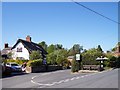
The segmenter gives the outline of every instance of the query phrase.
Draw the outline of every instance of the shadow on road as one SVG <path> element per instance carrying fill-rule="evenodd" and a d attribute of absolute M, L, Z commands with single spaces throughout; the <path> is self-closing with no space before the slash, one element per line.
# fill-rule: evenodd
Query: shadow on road
<path fill-rule="evenodd" d="M 21 75 L 25 75 L 30 73 L 20 72 L 13 72 L 9 75 L 2 75 L 2 78 L 6 78 L 16 76 Z"/>

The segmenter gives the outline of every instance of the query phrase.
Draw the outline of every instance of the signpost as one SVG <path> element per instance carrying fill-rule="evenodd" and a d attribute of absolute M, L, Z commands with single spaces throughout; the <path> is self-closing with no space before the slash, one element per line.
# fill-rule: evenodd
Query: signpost
<path fill-rule="evenodd" d="M 96 60 L 96 61 L 100 61 L 100 71 L 104 68 L 103 63 L 103 61 L 109 59 L 105 57 L 103 59 L 102 55 L 99 59 L 99 56 Z"/>
<path fill-rule="evenodd" d="M 80 60 L 80 54 L 76 54 L 76 60 Z"/>
<path fill-rule="evenodd" d="M 79 64 L 79 71 L 81 68 L 80 69 L 81 65 L 81 63 L 80 65 L 81 59 L 81 55 L 80 54 L 76 54 L 75 56 L 76 60 Z"/>

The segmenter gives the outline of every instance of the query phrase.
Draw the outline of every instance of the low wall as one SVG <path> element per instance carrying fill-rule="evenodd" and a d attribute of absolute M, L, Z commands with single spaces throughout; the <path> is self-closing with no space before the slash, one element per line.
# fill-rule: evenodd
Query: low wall
<path fill-rule="evenodd" d="M 83 70 L 98 70 L 99 69 L 99 65 L 83 65 Z"/>
<path fill-rule="evenodd" d="M 42 66 L 32 67 L 28 67 L 27 65 L 26 70 L 27 73 L 32 73 L 43 72 L 47 72 L 59 70 L 62 70 L 62 66 L 56 66 L 50 65 L 46 66 L 44 65 L 40 65 Z"/>

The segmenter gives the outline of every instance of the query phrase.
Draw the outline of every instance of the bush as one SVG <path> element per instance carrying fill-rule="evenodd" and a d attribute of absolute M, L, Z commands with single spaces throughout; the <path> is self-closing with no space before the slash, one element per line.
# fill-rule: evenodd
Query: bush
<path fill-rule="evenodd" d="M 74 58 L 72 61 L 72 66 L 71 71 L 74 72 L 78 72 L 79 70 L 79 64 Z"/>
<path fill-rule="evenodd" d="M 114 67 L 116 67 L 116 64 L 117 58 L 113 56 L 109 58 L 110 62 L 109 60 L 109 66 L 113 68 Z"/>
<path fill-rule="evenodd" d="M 40 59 L 36 60 L 31 60 L 26 64 L 29 66 L 33 67 L 37 66 L 41 66 L 42 64 L 42 60 Z"/>
<path fill-rule="evenodd" d="M 28 60 L 18 60 L 8 59 L 4 62 L 6 63 L 10 62 L 14 62 L 20 65 L 21 65 L 25 62 L 28 62 Z"/>
<path fill-rule="evenodd" d="M 120 57 L 118 57 L 116 61 L 116 67 L 119 68 L 120 68 Z"/>

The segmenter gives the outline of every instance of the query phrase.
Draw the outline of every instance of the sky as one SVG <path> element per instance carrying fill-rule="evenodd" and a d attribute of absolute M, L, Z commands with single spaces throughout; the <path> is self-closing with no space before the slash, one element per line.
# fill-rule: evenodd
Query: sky
<path fill-rule="evenodd" d="M 3 3 L 2 4 L 2 45 L 0 48 L 4 49 L 4 43 L 8 43 L 10 45 L 8 46 L 13 46 L 19 38 L 24 39 L 25 39 L 28 34 L 32 37 L 32 41 L 38 43 L 42 41 L 45 41 L 48 45 L 53 44 L 62 44 L 64 48 L 70 48 L 75 44 L 80 44 L 84 49 L 88 49 L 96 47 L 101 44 L 102 49 L 105 51 L 109 50 L 115 46 L 118 41 L 118 24 L 117 24 L 102 17 L 78 5 L 73 2 L 22 2 L 5 2 Z M 106 16 L 116 21 L 118 21 L 118 9 L 117 2 L 79 2 L 82 4 Z"/>

